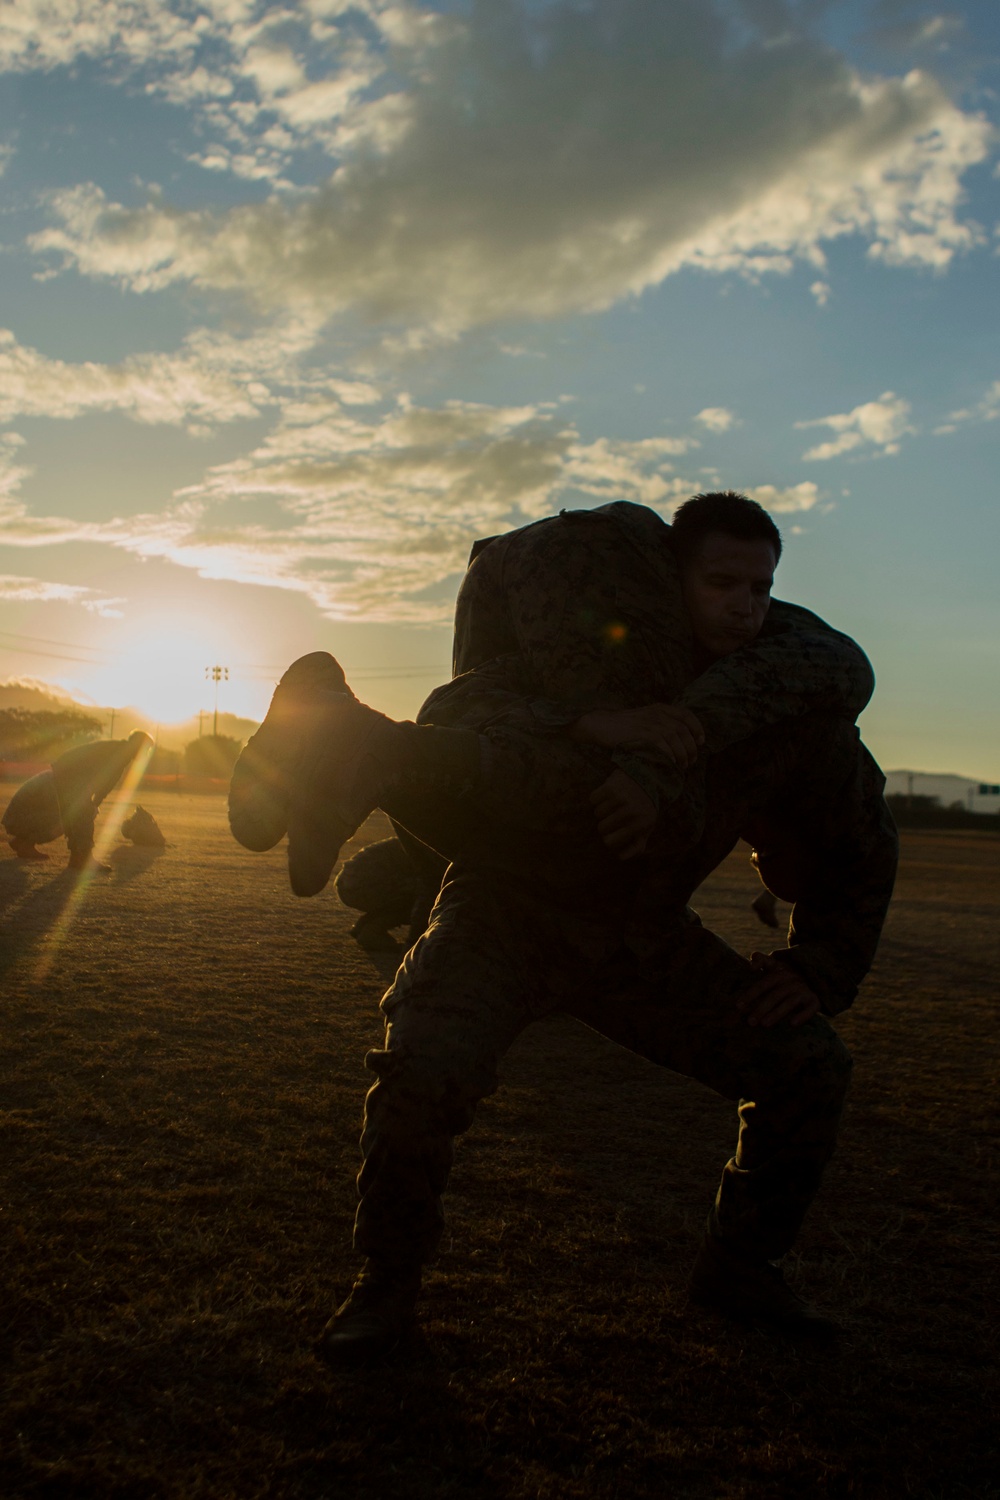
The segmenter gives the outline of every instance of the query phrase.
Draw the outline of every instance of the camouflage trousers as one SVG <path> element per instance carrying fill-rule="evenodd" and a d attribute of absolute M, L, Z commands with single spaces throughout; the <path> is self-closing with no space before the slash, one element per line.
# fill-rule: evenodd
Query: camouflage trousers
<path fill-rule="evenodd" d="M 710 1218 L 715 1234 L 749 1254 L 778 1258 L 791 1246 L 833 1149 L 851 1066 L 849 1054 L 827 1021 L 819 1016 L 800 1026 L 749 1027 L 735 1003 L 756 977 L 749 964 L 683 906 L 676 909 L 655 946 L 638 954 L 621 944 L 621 930 L 533 904 L 486 875 L 452 869 L 440 893 L 428 931 L 411 949 L 381 1005 L 386 1022 L 385 1046 L 365 1059 L 376 1080 L 366 1099 L 355 1245 L 362 1253 L 390 1265 L 426 1261 L 434 1255 L 444 1227 L 442 1200 L 452 1162 L 454 1138 L 471 1127 L 477 1102 L 497 1089 L 500 1060 L 524 1027 L 561 1010 L 650 1060 L 704 1083 L 740 1107 L 737 1152 L 725 1167 Z"/>
<path fill-rule="evenodd" d="M 97 810 L 86 786 L 81 787 L 72 776 L 68 776 L 56 768 L 40 773 L 23 784 L 15 794 L 3 816 L 3 825 L 10 835 L 36 844 L 50 842 L 65 834 L 71 854 L 86 855 L 93 849 Z"/>
<path fill-rule="evenodd" d="M 3 815 L 3 826 L 10 836 L 34 844 L 48 843 L 61 836 L 63 829 L 58 797 L 54 776 L 50 770 L 38 774 L 23 783 L 14 794 Z"/>

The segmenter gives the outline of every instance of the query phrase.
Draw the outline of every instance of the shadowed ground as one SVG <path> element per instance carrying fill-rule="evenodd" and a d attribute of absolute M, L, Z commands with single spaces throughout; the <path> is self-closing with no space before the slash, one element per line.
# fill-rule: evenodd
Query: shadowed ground
<path fill-rule="evenodd" d="M 399 1365 L 347 1380 L 315 1361 L 309 1345 L 354 1275 L 349 1242 L 365 1050 L 380 1034 L 376 1006 L 390 967 L 347 936 L 354 917 L 331 893 L 305 903 L 288 893 L 281 852 L 252 857 L 228 837 L 222 798 L 142 793 L 170 845 L 161 855 L 119 844 L 112 873 L 75 901 L 60 844 L 48 864 L 27 866 L 0 854 L 0 977 L 5 987 L 2 1075 L 0 1495 L 245 1500 L 261 1497 L 447 1498 L 473 1485 L 498 1500 L 576 1497 L 997 1496 L 997 986 L 1000 934 L 1000 839 L 986 834 L 907 832 L 899 891 L 877 967 L 841 1028 L 858 1061 L 843 1143 L 792 1265 L 793 1278 L 846 1315 L 847 1333 L 834 1354 L 803 1351 L 688 1308 L 684 1281 L 716 1177 L 733 1144 L 735 1111 L 698 1087 L 616 1050 L 574 1023 L 555 1021 L 531 1030 L 508 1059 L 505 1086 L 459 1149 L 444 1254 L 429 1276 L 422 1326 Z M 747 905 L 755 889 L 743 849 L 698 895 L 701 914 L 745 952 L 770 942 Z M 375 818 L 354 847 L 386 832 Z"/>

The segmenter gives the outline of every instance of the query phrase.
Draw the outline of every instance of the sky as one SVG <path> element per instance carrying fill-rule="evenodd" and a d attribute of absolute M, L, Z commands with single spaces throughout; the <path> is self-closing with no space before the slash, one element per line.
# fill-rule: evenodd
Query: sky
<path fill-rule="evenodd" d="M 881 763 L 1000 780 L 1000 516 L 996 482 L 1000 422 L 1000 9 L 990 0 L 940 6 L 920 0 L 449 0 L 310 0 L 264 5 L 245 0 L 7 0 L 0 14 L 0 676 L 40 680 L 102 705 L 133 706 L 166 723 L 214 706 L 206 667 L 225 665 L 219 708 L 260 719 L 279 672 L 305 650 L 333 650 L 366 700 L 402 717 L 449 673 L 451 612 L 471 541 L 562 509 L 632 499 L 669 515 L 691 492 L 733 486 L 768 507 L 786 539 L 775 594 L 805 604 L 862 642 L 879 682 L 861 730 Z"/>

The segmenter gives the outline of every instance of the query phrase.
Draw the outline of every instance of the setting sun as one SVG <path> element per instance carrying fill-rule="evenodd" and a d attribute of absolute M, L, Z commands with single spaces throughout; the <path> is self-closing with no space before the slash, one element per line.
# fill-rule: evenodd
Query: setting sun
<path fill-rule="evenodd" d="M 89 695 L 110 706 L 135 708 L 155 722 L 170 724 L 189 719 L 201 711 L 211 712 L 215 703 L 216 684 L 206 678 L 206 668 L 231 663 L 235 646 L 227 631 L 188 622 L 183 627 L 161 616 L 145 620 L 136 632 L 127 634 L 116 660 L 96 670 L 88 683 Z M 219 684 L 219 709 L 238 712 L 237 694 L 227 680 Z"/>

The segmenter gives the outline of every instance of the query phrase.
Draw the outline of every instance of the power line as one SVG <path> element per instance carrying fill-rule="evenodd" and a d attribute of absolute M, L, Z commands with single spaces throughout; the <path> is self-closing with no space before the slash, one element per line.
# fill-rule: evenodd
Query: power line
<path fill-rule="evenodd" d="M 38 645 L 49 646 L 69 646 L 75 651 L 89 651 L 93 654 L 106 655 L 105 647 L 101 646 L 84 646 L 77 640 L 49 640 L 47 636 L 25 636 L 18 630 L 0 630 L 0 636 L 4 636 L 8 640 L 14 640 L 26 655 L 52 655 L 52 651 L 30 651 L 27 646 L 20 646 L 21 640 L 34 640 Z M 82 657 L 67 657 L 63 660 L 82 660 Z"/>
<path fill-rule="evenodd" d="M 95 666 L 104 666 L 110 663 L 86 657 L 72 656 L 65 653 L 47 651 L 24 647 L 18 647 L 19 654 L 24 654 L 62 661 L 66 661 Z"/>

